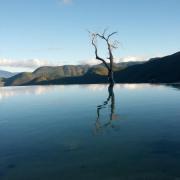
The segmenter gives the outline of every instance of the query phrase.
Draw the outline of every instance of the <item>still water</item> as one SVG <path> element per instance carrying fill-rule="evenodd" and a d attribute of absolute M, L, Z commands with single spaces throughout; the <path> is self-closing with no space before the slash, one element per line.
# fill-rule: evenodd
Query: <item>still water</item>
<path fill-rule="evenodd" d="M 13 87 L 6 87 L 0 88 L 0 180 L 102 180 L 149 180 L 154 179 L 161 180 L 180 180 L 180 90 L 176 87 L 159 85 L 139 84 L 127 84 L 121 85 L 117 84 L 114 88 L 114 93 L 109 96 L 107 85 L 78 85 L 56 86 Z"/>

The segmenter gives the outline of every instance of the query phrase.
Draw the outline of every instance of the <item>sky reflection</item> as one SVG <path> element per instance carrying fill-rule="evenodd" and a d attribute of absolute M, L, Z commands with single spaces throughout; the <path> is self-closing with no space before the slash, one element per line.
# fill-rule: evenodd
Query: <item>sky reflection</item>
<path fill-rule="evenodd" d="M 51 85 L 53 86 L 25 86 L 19 87 L 21 86 L 11 87 L 0 87 L 0 100 L 4 99 L 5 98 L 16 96 L 24 94 L 25 95 L 40 95 L 45 94 L 54 90 L 63 91 L 65 87 L 63 84 L 58 86 L 56 84 L 55 86 Z M 160 85 L 144 84 L 116 84 L 115 87 L 115 89 L 124 89 L 131 90 L 144 89 L 152 87 L 160 88 L 160 89 L 164 89 L 165 87 L 164 85 Z M 73 85 L 73 87 L 79 88 L 83 88 L 82 87 L 86 89 L 94 92 L 97 91 L 103 91 L 108 88 L 108 84 L 92 84 L 88 85 Z M 72 85 L 65 86 L 68 87 L 69 87 Z"/>

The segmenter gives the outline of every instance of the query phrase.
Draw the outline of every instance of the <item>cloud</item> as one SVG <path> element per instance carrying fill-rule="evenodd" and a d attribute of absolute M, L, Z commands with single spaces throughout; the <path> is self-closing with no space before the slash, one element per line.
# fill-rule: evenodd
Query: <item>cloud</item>
<path fill-rule="evenodd" d="M 96 65 L 101 63 L 102 62 L 94 58 L 78 61 L 71 62 L 69 61 L 58 61 L 58 63 L 53 62 L 45 60 L 37 59 L 18 60 L 17 60 L 5 58 L 0 58 L 0 68 L 5 70 L 9 70 L 13 72 L 26 71 L 32 71 L 39 67 L 44 66 L 56 66 L 72 64 L 81 64 Z M 150 59 L 152 57 L 148 56 L 124 56 L 126 57 L 115 58 L 115 63 L 125 62 L 132 61 L 145 61 Z M 158 56 L 153 56 L 156 57 Z"/>
<path fill-rule="evenodd" d="M 92 65 L 96 65 L 101 63 L 102 62 L 94 58 L 91 59 L 83 60 L 78 61 L 79 64 L 85 64 Z"/>
<path fill-rule="evenodd" d="M 124 57 L 120 57 L 120 58 L 118 57 L 114 58 L 115 63 L 125 62 L 132 61 L 145 61 L 151 58 L 147 56 L 126 56 Z M 94 58 L 86 60 L 85 60 L 82 60 L 78 62 L 81 64 L 96 65 L 101 63 L 102 62 Z"/>
<path fill-rule="evenodd" d="M 26 68 L 32 68 L 32 69 L 42 66 L 53 66 L 58 64 L 51 63 L 45 60 L 36 59 L 20 60 L 15 60 L 3 58 L 1 58 L 0 61 L 0 66 L 5 67 L 11 67 Z"/>
<path fill-rule="evenodd" d="M 35 59 L 19 60 L 10 59 L 4 58 L 0 58 L 0 66 L 7 67 L 14 67 L 31 68 L 36 68 L 42 66 L 48 66 L 65 65 L 61 63 L 63 62 L 56 64 L 58 63 L 53 63 L 46 60 Z M 127 56 L 125 57 L 119 58 L 115 58 L 115 62 L 117 63 L 120 62 L 137 61 L 142 61 L 147 60 L 150 58 L 143 56 Z M 94 65 L 99 64 L 102 62 L 94 58 L 91 59 L 78 61 L 79 64 L 85 64 Z M 74 63 L 69 63 L 72 64 Z"/>
<path fill-rule="evenodd" d="M 147 56 L 124 56 L 126 57 L 115 58 L 115 62 L 117 63 L 122 62 L 135 61 L 145 61 L 151 58 Z"/>

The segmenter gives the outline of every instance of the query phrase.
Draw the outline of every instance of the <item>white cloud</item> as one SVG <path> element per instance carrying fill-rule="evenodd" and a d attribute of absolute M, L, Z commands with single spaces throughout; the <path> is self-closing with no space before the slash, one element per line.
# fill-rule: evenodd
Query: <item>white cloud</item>
<path fill-rule="evenodd" d="M 15 60 L 3 58 L 1 59 L 0 60 L 0 66 L 7 67 L 17 67 L 32 68 L 36 68 L 42 66 L 44 66 L 55 65 L 45 60 L 36 59 L 20 60 Z"/>
<path fill-rule="evenodd" d="M 161 53 L 153 53 L 155 54 L 147 55 L 132 55 L 121 57 L 114 57 L 114 62 L 117 63 L 123 62 L 127 62 L 132 61 L 130 62 L 137 61 L 147 61 L 151 59 L 152 58 L 158 58 L 162 57 L 167 56 L 167 54 Z M 91 59 L 79 61 L 80 64 L 85 64 L 94 65 L 99 64 L 102 62 L 94 58 L 91 58 Z"/>
<path fill-rule="evenodd" d="M 136 61 L 145 61 L 151 58 L 147 56 L 124 56 L 126 57 L 122 57 L 118 58 L 119 57 L 114 58 L 116 64 L 117 63 L 121 62 Z M 80 64 L 84 64 L 93 65 L 99 64 L 102 62 L 94 58 L 91 59 L 79 61 Z"/>
<path fill-rule="evenodd" d="M 64 65 L 61 60 L 60 63 L 53 63 L 46 60 L 35 59 L 19 60 L 10 59 L 4 58 L 0 58 L 0 67 L 10 67 L 27 68 L 31 68 L 33 69 L 42 66 L 49 66 Z M 128 57 L 116 58 L 115 59 L 116 64 L 118 62 L 136 61 L 141 61 L 149 59 L 142 56 L 126 56 Z M 99 64 L 102 62 L 94 58 L 91 59 L 79 61 L 79 64 L 85 64 L 94 65 Z M 73 63 L 67 63 L 70 64 L 75 64 Z"/>
<path fill-rule="evenodd" d="M 136 61 L 145 61 L 151 58 L 147 56 L 124 56 L 126 57 L 115 58 L 115 62 L 119 63 L 120 62 Z"/>
<path fill-rule="evenodd" d="M 79 64 L 85 64 L 92 65 L 96 65 L 101 63 L 102 62 L 94 58 L 91 59 L 78 61 Z"/>
<path fill-rule="evenodd" d="M 56 66 L 72 64 L 76 65 L 77 64 L 83 64 L 94 65 L 99 64 L 102 62 L 94 58 L 78 61 L 58 61 L 58 64 L 56 61 L 56 63 L 45 60 L 35 59 L 19 60 L 4 58 L 0 58 L 0 69 L 11 71 L 13 72 L 32 71 L 39 67 L 44 66 Z M 124 56 L 126 57 L 115 58 L 115 63 L 133 61 L 145 61 L 150 59 L 152 57 L 148 56 Z M 156 57 L 158 56 L 153 56 Z"/>

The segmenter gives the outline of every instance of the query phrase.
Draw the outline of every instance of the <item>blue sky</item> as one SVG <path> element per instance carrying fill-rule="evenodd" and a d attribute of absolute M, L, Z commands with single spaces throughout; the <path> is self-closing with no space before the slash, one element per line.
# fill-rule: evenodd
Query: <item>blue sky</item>
<path fill-rule="evenodd" d="M 137 59 L 142 60 L 150 57 L 167 55 L 180 50 L 180 1 L 178 0 L 61 0 L 1 0 L 0 11 L 0 69 L 4 69 L 13 71 L 32 70 L 41 65 L 74 64 L 78 64 L 82 62 L 89 62 L 94 56 L 93 48 L 91 47 L 90 40 L 87 30 L 102 32 L 104 28 L 108 27 L 110 31 L 119 31 L 116 37 L 122 44 L 115 53 L 115 56 L 123 61 L 131 59 L 133 60 Z"/>

